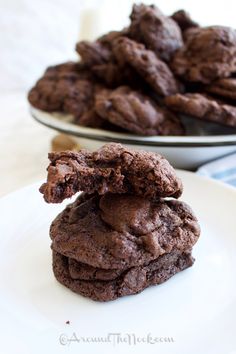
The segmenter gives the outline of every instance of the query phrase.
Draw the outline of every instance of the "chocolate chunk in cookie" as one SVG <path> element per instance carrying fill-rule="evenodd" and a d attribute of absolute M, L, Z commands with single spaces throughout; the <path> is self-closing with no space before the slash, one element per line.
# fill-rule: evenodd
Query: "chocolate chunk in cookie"
<path fill-rule="evenodd" d="M 231 78 L 227 78 L 219 79 L 215 81 L 210 85 L 206 87 L 205 88 L 206 91 L 210 93 L 214 94 L 220 97 L 232 100 L 236 100 L 236 78 L 230 77 Z"/>
<path fill-rule="evenodd" d="M 166 109 L 157 106 L 157 104 L 149 97 L 137 91 L 135 91 L 126 86 L 122 86 L 114 90 L 102 90 L 96 95 L 95 108 L 98 114 L 106 120 L 125 129 L 126 130 L 137 134 L 146 135 L 184 135 L 184 129 L 179 118 Z"/>
<path fill-rule="evenodd" d="M 222 78 L 230 76 L 230 74 L 236 71 L 236 31 L 228 27 L 216 26 L 211 27 L 189 29 L 186 34 L 186 41 L 184 47 L 178 50 L 174 55 L 171 66 L 175 73 L 177 75 L 181 77 L 186 81 L 202 82 L 206 84 L 210 83 L 218 78 Z"/>
<path fill-rule="evenodd" d="M 111 301 L 123 296 L 135 294 L 139 293 L 149 286 L 163 283 L 177 273 L 191 266 L 194 262 L 194 260 L 190 253 L 183 253 L 176 257 L 175 253 L 162 256 L 155 260 L 144 266 L 130 268 L 130 269 L 124 272 L 115 279 L 106 281 L 93 279 L 89 280 L 74 279 L 70 274 L 69 259 L 57 252 L 53 252 L 53 271 L 56 278 L 59 282 L 78 294 L 92 299 L 96 301 Z"/>
<path fill-rule="evenodd" d="M 153 201 L 132 195 L 122 194 L 107 194 L 103 196 L 95 195 L 81 202 L 79 198 L 58 215 L 51 225 L 50 232 L 53 250 L 68 257 L 96 268 L 109 269 L 123 269 L 148 263 L 162 255 L 174 251 L 183 252 L 190 251 L 199 238 L 200 230 L 197 220 L 192 211 L 187 204 L 174 200 L 159 200 Z"/>
<path fill-rule="evenodd" d="M 192 94 L 187 94 L 183 95 L 179 94 L 171 96 L 165 98 L 165 102 L 168 107 L 174 111 L 197 118 L 203 120 L 210 121 L 224 125 L 229 126 L 236 127 L 236 107 L 225 104 L 212 98 L 202 94 L 194 93 Z"/>
<path fill-rule="evenodd" d="M 184 32 L 190 28 L 199 27 L 199 24 L 194 21 L 191 17 L 189 13 L 182 9 L 175 12 L 171 15 L 171 18 L 177 23 L 180 28 L 182 32 Z"/>
<path fill-rule="evenodd" d="M 134 5 L 130 18 L 131 18 L 131 24 L 129 28 L 129 35 L 134 39 L 144 44 L 149 49 L 155 52 L 159 58 L 168 61 L 171 57 L 175 51 L 183 45 L 182 37 L 180 29 L 176 22 L 172 19 L 166 16 L 154 5 L 149 6 L 142 4 L 138 5 Z"/>
<path fill-rule="evenodd" d="M 49 158 L 51 162 L 48 168 L 48 174 L 47 183 L 43 184 L 40 189 L 41 192 L 48 203 L 59 203 L 80 191 L 84 191 L 88 193 L 98 192 L 100 194 L 104 194 L 108 192 L 115 193 L 128 193 L 150 198 L 169 197 L 174 197 L 178 198 L 182 192 L 182 184 L 175 171 L 166 159 L 157 153 L 144 151 L 140 150 L 136 151 L 124 147 L 120 144 L 111 143 L 106 145 L 94 152 L 90 152 L 86 150 L 75 152 L 50 153 Z"/>
<path fill-rule="evenodd" d="M 117 39 L 114 43 L 113 51 L 119 63 L 127 63 L 134 68 L 153 89 L 156 93 L 162 96 L 167 96 L 179 92 L 180 90 L 179 84 L 170 70 L 166 63 L 165 63 L 156 56 L 154 52 L 146 49 L 143 45 L 136 42 L 126 37 L 122 37 Z"/>

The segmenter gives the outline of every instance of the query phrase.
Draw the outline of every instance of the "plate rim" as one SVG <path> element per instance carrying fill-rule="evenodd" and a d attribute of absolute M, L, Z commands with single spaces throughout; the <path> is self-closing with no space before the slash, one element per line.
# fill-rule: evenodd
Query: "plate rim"
<path fill-rule="evenodd" d="M 72 327 L 68 327 L 64 320 L 69 318 L 70 312 L 70 308 L 66 313 L 67 313 L 65 318 L 65 313 L 62 313 L 60 322 L 56 318 L 55 323 L 51 321 L 51 317 L 46 316 L 46 321 L 40 323 L 40 328 L 35 330 L 33 337 L 30 330 L 30 323 L 31 323 L 28 319 L 28 306 L 27 309 L 23 303 L 21 314 L 24 311 L 24 315 L 26 316 L 26 322 L 22 327 L 22 331 L 17 330 L 18 322 L 14 321 L 15 325 L 13 327 L 12 324 L 13 320 L 15 320 L 15 312 L 17 315 L 17 311 L 10 313 L 8 309 L 10 305 L 5 306 L 5 310 L 3 313 L 3 317 L 5 325 L 4 330 L 3 328 L 3 334 L 8 341 L 3 341 L 2 347 L 7 353 L 12 354 L 16 352 L 16 348 L 20 347 L 24 347 L 24 352 L 28 354 L 32 353 L 32 349 L 36 353 L 41 353 L 44 348 L 51 348 L 51 353 L 58 353 L 58 345 L 54 338 L 58 338 L 63 333 L 73 333 L 74 331 L 80 333 L 80 330 L 82 335 L 86 335 L 88 333 L 85 331 L 81 331 L 81 327 L 77 328 L 77 321 L 74 326 L 73 319 L 71 323 Z M 235 188 L 220 181 L 214 180 L 208 177 L 202 176 L 192 172 L 183 170 L 176 170 L 183 174 L 181 177 L 182 179 L 184 175 L 188 178 L 194 177 L 193 178 L 199 181 L 199 183 L 205 182 L 206 184 L 211 183 L 213 187 L 218 188 L 218 192 L 220 192 L 219 188 L 220 189 L 228 190 L 227 195 L 226 193 L 228 199 L 230 195 L 229 196 L 228 192 L 232 194 L 232 190 L 235 198 L 236 198 L 236 188 Z M 174 339 L 176 335 L 178 343 L 177 347 L 174 345 L 170 351 L 174 353 L 174 352 L 179 353 L 184 352 L 192 348 L 192 345 L 198 343 L 198 338 L 196 337 L 192 343 L 192 332 L 190 332 L 190 341 L 185 340 L 186 336 L 184 332 L 182 339 L 181 333 L 174 334 Z M 2 202 L 1 204 L 2 199 L 8 198 L 10 196 L 14 198 L 14 194 L 21 192 L 21 193 L 30 188 L 33 188 L 40 184 L 42 180 L 41 179 L 28 185 L 11 192 L 5 196 L 0 199 L 0 204 L 3 208 Z M 41 327 L 44 325 L 48 334 L 40 343 L 36 349 L 35 342 L 39 335 L 42 335 L 43 331 L 42 333 Z M 12 328 L 17 331 L 15 335 L 16 341 L 20 338 L 22 342 L 22 346 L 18 344 L 14 345 L 14 343 L 9 345 L 9 338 L 12 338 Z M 50 289 L 58 286 L 62 288 L 62 292 L 67 298 L 66 292 L 70 293 L 69 289 L 65 289 L 62 285 L 56 283 L 56 280 L 54 284 L 50 284 Z M 211 336 L 203 346 L 199 349 L 202 349 L 204 345 L 208 348 L 212 346 L 211 340 L 214 333 L 214 327 L 213 330 L 209 332 Z M 75 350 L 71 349 L 75 347 L 68 347 L 71 353 L 77 353 L 80 348 L 83 351 L 87 353 L 87 349 L 86 351 L 83 346 L 82 349 L 77 346 L 76 345 Z M 108 347 L 108 348 L 101 346 L 101 350 L 102 351 L 98 350 L 99 354 L 101 352 L 107 353 L 112 351 L 112 347 Z M 222 336 L 228 341 L 229 345 L 234 345 L 233 337 L 230 333 L 230 337 Z M 143 352 L 143 349 L 149 351 L 149 347 L 143 347 L 135 347 L 137 352 Z M 204 329 L 199 330 L 199 338 L 205 339 L 204 333 Z M 230 325 L 235 322 L 234 319 L 235 317 L 231 312 L 230 317 Z M 120 346 L 118 351 L 120 352 L 120 350 L 127 351 L 129 347 L 124 347 Z M 27 341 L 28 335 L 27 337 L 27 332 L 31 334 L 32 342 Z M 150 328 L 151 333 L 155 331 L 153 326 L 154 322 Z M 4 308 L 5 303 L 6 302 L 2 301 L 1 309 Z M 9 234 L 6 234 L 7 244 L 9 241 Z M 155 350 L 153 351 L 157 352 L 159 347 L 154 346 Z M 14 302 L 13 311 L 17 307 Z M 127 305 L 124 306 L 130 306 L 130 302 L 127 301 Z M 140 333 L 146 333 L 146 327 L 145 329 Z M 105 310 L 106 313 L 110 311 L 110 308 Z M 213 349 L 216 350 L 217 342 Z M 142 304 L 139 300 L 136 304 Z M 95 313 L 93 311 L 94 307 L 92 308 L 91 313 Z M 67 347 L 62 347 L 63 350 L 67 349 Z M 41 314 L 43 311 L 36 311 Z M 124 333 L 124 330 L 121 329 L 121 333 Z M 153 295 L 151 295 L 151 298 L 153 302 Z M 233 306 L 234 302 L 229 303 Z M 102 325 L 103 332 L 105 327 Z M 219 333 L 218 327 L 216 333 Z M 52 276 L 53 282 L 55 277 Z M 222 350 L 223 344 L 219 351 Z M 8 295 L 8 291 L 4 294 Z M 149 299 L 148 295 L 145 299 Z M 78 306 L 82 306 L 83 302 Z M 37 320 L 38 317 L 33 317 Z M 136 333 L 139 333 L 136 328 Z M 236 245 L 235 240 L 234 241 L 234 245 Z M 231 268 L 232 273 L 233 272 L 233 268 Z M 15 234 L 14 237 L 18 237 Z M 222 239 L 225 237 L 222 235 Z M 169 290 L 168 293 L 172 293 Z M 87 316 L 91 316 L 89 311 L 89 315 Z M 51 337 L 53 340 L 51 343 Z M 185 325 L 187 326 L 188 321 Z M 32 195 L 29 193 L 30 197 Z M 11 240 L 10 242 L 15 242 Z M 49 295 L 47 295 L 48 300 Z M 101 313 L 99 309 L 99 314 Z M 206 322 L 207 326 L 209 324 Z M 6 334 L 4 331 L 6 329 Z M 169 353 L 169 348 L 167 352 Z M 45 206 L 47 205 L 45 202 Z M 19 305 L 21 304 L 19 301 Z M 26 308 L 27 311 L 24 310 Z M 102 333 L 106 333 L 106 331 Z M 97 335 L 97 333 L 93 335 Z M 191 285 L 191 278 L 190 283 Z M 222 318 L 225 319 L 225 317 Z"/>
<path fill-rule="evenodd" d="M 116 142 L 130 145 L 155 147 L 159 146 L 164 147 L 214 147 L 231 146 L 236 145 L 236 134 L 204 136 L 189 136 L 185 137 L 179 136 L 150 136 L 152 137 L 135 136 L 130 134 L 122 133 L 110 132 L 106 130 L 86 127 L 80 126 L 64 120 L 59 121 L 58 116 L 69 117 L 71 116 L 60 113 L 61 114 L 54 112 L 50 113 L 38 109 L 30 105 L 30 114 L 37 122 L 51 129 L 74 136 L 91 140 L 102 141 L 105 143 L 110 142 Z"/>

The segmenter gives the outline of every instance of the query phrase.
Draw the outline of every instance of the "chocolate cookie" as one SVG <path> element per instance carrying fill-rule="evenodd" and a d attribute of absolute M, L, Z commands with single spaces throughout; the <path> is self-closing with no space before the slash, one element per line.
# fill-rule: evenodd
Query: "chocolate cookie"
<path fill-rule="evenodd" d="M 175 73 L 177 75 L 188 81 L 201 82 L 207 84 L 218 78 L 222 78 L 230 76 L 230 74 L 236 71 L 236 31 L 230 28 L 221 26 L 211 26 L 213 27 L 199 28 L 194 28 L 187 31 L 186 41 L 184 46 L 175 53 L 172 61 L 171 66 Z"/>
<path fill-rule="evenodd" d="M 198 239 L 200 232 L 197 221 L 192 211 L 185 203 L 174 200 L 161 200 L 151 201 L 137 196 L 112 194 L 107 193 L 103 196 L 87 196 L 87 200 L 78 198 L 74 203 L 69 205 L 57 217 L 53 222 L 50 229 L 53 250 L 68 257 L 97 268 L 110 269 L 122 269 L 145 264 L 172 250 L 183 252 L 190 251 Z"/>
<path fill-rule="evenodd" d="M 162 96 L 167 96 L 176 93 L 180 91 L 179 85 L 166 63 L 159 59 L 158 58 L 153 51 L 147 50 L 143 45 L 136 42 L 126 37 L 122 37 L 117 39 L 114 43 L 113 51 L 118 61 L 122 64 L 127 63 L 135 69 L 143 78 L 154 90 L 158 94 Z"/>
<path fill-rule="evenodd" d="M 184 135 L 184 129 L 179 118 L 167 110 L 157 106 L 155 102 L 147 96 L 137 91 L 135 91 L 126 86 L 122 86 L 114 90 L 104 90 L 99 92 L 96 96 L 95 105 L 95 109 L 99 115 L 110 122 L 136 134 L 147 135 Z"/>
<path fill-rule="evenodd" d="M 63 79 L 59 80 L 55 78 L 51 78 L 43 77 L 37 81 L 36 85 L 32 88 L 28 94 L 28 99 L 31 105 L 34 107 L 48 112 L 63 111 L 63 108 L 65 96 L 65 86 L 68 87 L 68 80 Z"/>
<path fill-rule="evenodd" d="M 126 35 L 127 31 L 125 28 L 121 31 L 112 31 L 100 37 L 94 42 L 88 41 L 81 41 L 76 44 L 76 50 L 80 56 L 84 65 L 89 67 L 93 67 L 95 65 L 102 65 L 108 63 L 113 63 L 114 59 L 113 55 L 112 50 L 113 41 L 123 35 Z"/>
<path fill-rule="evenodd" d="M 176 259 L 171 254 L 162 256 L 146 265 L 147 266 L 134 267 L 123 273 L 115 279 L 110 281 L 94 280 L 87 280 L 73 279 L 69 273 L 68 258 L 58 253 L 53 252 L 53 269 L 56 279 L 62 284 L 79 294 L 97 301 L 107 301 L 114 300 L 120 297 L 139 293 L 146 288 L 152 285 L 161 284 L 177 273 L 191 266 L 194 261 L 190 253 L 183 253 Z M 171 264 L 168 259 L 168 258 L 172 258 L 174 259 Z M 164 262 L 161 257 L 166 257 Z M 163 265 L 159 265 L 160 261 Z"/>
<path fill-rule="evenodd" d="M 68 258 L 68 268 L 71 279 L 87 280 L 91 281 L 92 280 L 101 280 L 103 281 L 114 280 L 123 275 L 132 268 L 116 269 L 110 269 L 96 268 L 91 266 L 84 263 L 78 262 L 72 258 Z M 173 251 L 167 254 L 158 257 L 158 266 L 156 270 L 164 266 L 167 267 L 172 265 L 183 253 L 177 250 L 173 250 Z M 141 266 L 147 266 L 150 262 L 148 264 L 144 264 Z"/>
<path fill-rule="evenodd" d="M 120 144 L 111 143 L 105 145 L 95 152 L 90 152 L 86 150 L 82 150 L 79 152 L 72 152 L 68 151 L 60 153 L 50 153 L 49 158 L 51 162 L 48 168 L 48 175 L 47 182 L 41 186 L 40 192 L 44 194 L 45 200 L 50 203 L 59 203 L 65 199 L 70 197 L 79 191 L 84 191 L 91 194 L 96 191 L 100 194 L 104 194 L 108 192 L 115 193 L 129 193 L 151 198 L 168 197 L 179 197 L 182 192 L 182 184 L 175 171 L 165 158 L 155 152 L 135 151 L 124 147 Z"/>
<path fill-rule="evenodd" d="M 85 41 L 81 41 L 76 44 L 76 50 L 79 54 L 84 64 L 90 66 L 98 64 L 102 64 L 108 62 L 111 58 L 111 54 L 112 56 L 111 50 L 105 45 L 98 41 L 93 42 Z"/>
<path fill-rule="evenodd" d="M 177 23 L 183 33 L 184 32 L 188 29 L 191 28 L 199 27 L 199 24 L 192 20 L 192 19 L 189 13 L 182 9 L 175 12 L 171 15 L 171 18 Z"/>
<path fill-rule="evenodd" d="M 77 122 L 83 114 L 87 113 L 88 110 L 92 108 L 94 100 L 95 88 L 94 84 L 90 81 L 86 80 L 78 80 L 72 84 L 68 82 L 68 87 L 65 87 L 65 94 L 63 106 L 63 111 L 72 114 L 74 117 Z"/>
<path fill-rule="evenodd" d="M 122 85 L 128 85 L 132 87 L 145 87 L 145 82 L 136 72 L 130 65 L 120 66 L 117 62 L 113 61 L 114 62 L 110 62 L 98 65 L 95 65 L 90 68 L 92 72 L 96 77 L 99 80 L 109 88 L 116 88 Z"/>
<path fill-rule="evenodd" d="M 154 5 L 149 6 L 142 4 L 134 5 L 130 18 L 131 22 L 129 29 L 129 35 L 134 39 L 144 44 L 147 48 L 152 50 L 156 53 L 158 57 L 164 60 L 168 61 L 176 50 L 182 46 L 183 44 L 181 32 L 179 27 L 174 20 L 166 16 Z"/>
<path fill-rule="evenodd" d="M 96 268 L 84 263 L 80 262 L 77 261 L 71 258 L 68 258 L 68 268 L 71 279 L 90 280 L 88 281 L 95 280 L 100 280 L 104 281 L 113 280 L 115 279 L 122 274 L 125 270 L 126 269 L 110 269 Z"/>
<path fill-rule="evenodd" d="M 232 100 L 236 100 L 236 78 L 234 78 L 230 77 L 232 78 L 227 78 L 219 79 L 215 81 L 210 85 L 204 88 L 208 92 L 224 98 Z"/>
<path fill-rule="evenodd" d="M 76 122 L 78 124 L 82 126 L 95 128 L 98 129 L 103 129 L 118 132 L 122 132 L 125 130 L 121 128 L 120 128 L 106 120 L 105 120 L 97 114 L 94 108 L 94 107 L 84 113 L 83 114 Z"/>
<path fill-rule="evenodd" d="M 97 128 L 102 128 L 106 125 L 106 121 L 99 116 L 93 107 L 82 114 L 82 116 L 77 120 L 78 124 L 83 126 Z"/>
<path fill-rule="evenodd" d="M 99 37 L 97 40 L 98 41 L 104 45 L 105 45 L 110 49 L 112 50 L 112 47 L 115 40 L 120 37 L 124 36 L 128 36 L 129 34 L 129 28 L 125 28 L 120 31 L 111 31 Z"/>
<path fill-rule="evenodd" d="M 44 76 L 61 77 L 63 77 L 63 75 L 68 75 L 76 77 L 80 79 L 86 79 L 91 80 L 93 77 L 87 68 L 80 62 L 77 62 L 70 61 L 53 66 L 49 66 L 46 70 L 44 74 Z"/>
<path fill-rule="evenodd" d="M 86 110 L 90 108 L 93 102 L 94 94 L 94 82 L 84 78 L 85 76 L 83 70 L 79 71 L 76 71 L 77 65 L 73 63 L 69 63 L 48 68 L 44 75 L 29 92 L 28 99 L 33 106 L 39 109 L 50 112 L 56 112 L 54 111 L 69 113 L 74 115 L 78 119 Z"/>
<path fill-rule="evenodd" d="M 98 79 L 105 83 L 108 87 L 114 87 L 122 85 L 126 81 L 124 77 L 123 73 L 118 64 L 113 62 L 108 62 L 110 63 L 106 63 L 98 65 L 94 65 L 91 69 Z"/>
<path fill-rule="evenodd" d="M 183 95 L 179 94 L 171 96 L 165 98 L 165 102 L 168 107 L 174 111 L 188 115 L 203 120 L 210 121 L 228 126 L 236 127 L 236 107 L 225 104 L 210 97 L 196 93 L 191 94 L 187 94 Z"/>

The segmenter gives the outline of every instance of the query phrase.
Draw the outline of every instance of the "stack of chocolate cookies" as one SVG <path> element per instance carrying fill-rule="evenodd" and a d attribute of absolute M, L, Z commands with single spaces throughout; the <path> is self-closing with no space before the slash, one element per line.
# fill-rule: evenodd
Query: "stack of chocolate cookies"
<path fill-rule="evenodd" d="M 121 296 L 139 293 L 148 286 L 162 283 L 177 273 L 191 266 L 194 260 L 191 254 L 193 246 L 198 239 L 200 232 L 197 220 L 189 206 L 183 202 L 177 200 L 182 194 L 182 183 L 166 159 L 156 153 L 130 150 L 119 144 L 106 144 L 97 151 L 92 153 L 85 150 L 78 152 L 67 151 L 58 153 L 50 153 L 49 158 L 51 162 L 48 168 L 48 175 L 47 182 L 41 186 L 40 190 L 47 203 L 59 203 L 78 192 L 83 191 L 72 204 L 68 205 L 56 218 L 52 223 L 50 230 L 50 235 L 52 240 L 53 262 L 53 271 L 58 281 L 75 292 L 94 300 L 103 301 L 113 300 Z"/>
<path fill-rule="evenodd" d="M 206 134 L 208 134 L 209 122 L 213 122 L 218 125 L 219 133 L 222 125 L 236 129 L 236 31 L 230 27 L 220 26 L 201 27 L 183 10 L 178 11 L 170 16 L 166 16 L 154 5 L 134 5 L 131 13 L 129 26 L 119 31 L 113 31 L 98 38 L 94 42 L 80 41 L 76 46 L 76 50 L 80 57 L 79 62 L 68 62 L 48 68 L 42 77 L 31 90 L 28 97 L 31 104 L 38 109 L 50 112 L 58 111 L 73 115 L 74 124 L 110 130 L 129 132 L 141 135 L 174 135 L 197 134 L 189 128 L 192 121 L 188 117 L 199 119 L 205 122 Z"/>

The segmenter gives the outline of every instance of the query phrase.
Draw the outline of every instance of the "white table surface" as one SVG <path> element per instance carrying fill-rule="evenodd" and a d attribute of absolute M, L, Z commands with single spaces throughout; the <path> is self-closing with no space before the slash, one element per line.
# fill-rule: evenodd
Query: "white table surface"
<path fill-rule="evenodd" d="M 47 154 L 50 149 L 50 138 L 56 134 L 47 128 L 40 125 L 31 118 L 28 108 L 28 103 L 26 99 L 26 94 L 24 93 L 13 93 L 0 96 L 1 115 L 0 122 L 0 197 L 19 188 L 44 178 L 46 177 Z"/>

